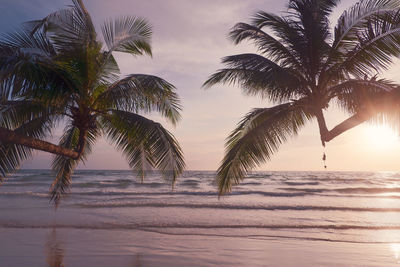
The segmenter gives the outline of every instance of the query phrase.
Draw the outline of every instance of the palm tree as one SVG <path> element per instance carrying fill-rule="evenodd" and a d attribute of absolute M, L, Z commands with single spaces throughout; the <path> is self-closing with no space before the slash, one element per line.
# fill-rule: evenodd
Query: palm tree
<path fill-rule="evenodd" d="M 289 0 L 287 14 L 280 16 L 261 11 L 255 14 L 250 24 L 237 23 L 230 32 L 230 37 L 235 44 L 245 41 L 252 41 L 258 49 L 258 54 L 242 54 L 225 57 L 222 62 L 227 66 L 214 74 L 203 85 L 209 87 L 219 83 L 240 85 L 246 95 L 259 95 L 277 105 L 267 108 L 257 108 L 247 114 L 227 139 L 225 156 L 218 170 L 217 179 L 220 195 L 230 191 L 233 185 L 238 185 L 247 172 L 270 159 L 279 146 L 289 138 L 297 135 L 299 130 L 309 121 L 316 117 L 319 127 L 322 146 L 344 132 L 366 121 L 375 120 L 400 124 L 400 88 L 389 80 L 379 79 L 377 74 L 388 67 L 394 58 L 400 56 L 400 0 L 362 0 L 343 13 L 332 34 L 328 18 L 340 0 Z M 329 131 L 323 113 L 332 103 L 337 105 L 349 113 L 350 117 Z"/>
<path fill-rule="evenodd" d="M 0 173 L 2 178 L 15 171 L 25 159 L 31 156 L 35 149 L 55 154 L 52 166 L 56 176 L 51 188 L 51 198 L 57 205 L 71 182 L 71 174 L 79 162 L 83 162 L 90 153 L 95 141 L 104 134 L 126 157 L 130 165 L 143 180 L 146 170 L 157 169 L 174 183 L 185 167 L 182 151 L 176 139 L 160 124 L 144 117 L 143 114 L 155 111 L 159 113 L 174 125 L 179 121 L 181 108 L 179 98 L 173 85 L 156 76 L 141 74 L 132 74 L 120 79 L 118 66 L 113 54 L 117 52 L 128 53 L 135 56 L 152 54 L 150 43 L 152 28 L 145 19 L 128 16 L 105 22 L 101 29 L 106 46 L 99 40 L 91 18 L 81 0 L 73 0 L 73 5 L 65 9 L 53 13 L 41 20 L 26 23 L 22 29 L 0 37 Z M 66 125 L 58 145 L 45 141 L 52 131 L 60 122 Z"/>

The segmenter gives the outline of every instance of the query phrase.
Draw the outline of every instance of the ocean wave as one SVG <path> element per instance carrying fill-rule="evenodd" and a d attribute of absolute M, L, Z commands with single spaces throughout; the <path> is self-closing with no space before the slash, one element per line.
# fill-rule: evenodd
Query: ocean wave
<path fill-rule="evenodd" d="M 26 192 L 0 192 L 0 196 L 14 196 L 18 197 L 23 196 L 30 196 L 44 198 L 44 197 L 48 198 L 49 197 L 49 193 L 48 192 L 44 193 L 28 191 L 24 191 Z"/>
<path fill-rule="evenodd" d="M 370 179 L 365 177 L 361 178 L 353 178 L 333 177 L 319 177 L 313 178 L 309 177 L 305 177 L 299 180 L 304 181 L 312 181 L 310 182 L 318 181 L 319 183 L 334 184 L 372 184 L 379 184 L 384 183 L 388 180 L 386 179 L 378 179 L 374 178 Z M 291 178 L 287 179 L 290 180 L 294 180 Z M 393 182 L 393 179 L 389 179 L 392 180 Z"/>
<path fill-rule="evenodd" d="M 145 197 L 168 196 L 193 196 L 208 197 L 208 196 L 218 198 L 218 192 L 214 191 L 167 191 L 161 192 L 157 191 L 153 192 L 148 191 L 144 192 L 110 191 L 90 191 L 82 192 L 72 191 L 67 195 L 74 196 L 81 196 L 104 197 L 104 196 L 111 197 L 130 197 L 128 196 L 137 197 Z M 297 197 L 301 197 L 309 194 L 303 193 L 269 192 L 259 191 L 236 191 L 230 193 L 225 196 L 227 197 L 231 196 L 250 195 L 257 195 L 265 197 L 290 197 L 288 198 Z M 0 191 L 0 196 L 21 196 L 25 195 L 34 196 L 44 196 L 49 197 L 48 193 L 28 191 L 10 192 L 6 192 Z M 104 188 L 108 188 L 105 185 Z"/>
<path fill-rule="evenodd" d="M 48 224 L 35 224 L 13 223 L 6 223 L 0 223 L 0 228 L 30 228 L 34 229 L 41 228 L 59 228 L 82 229 L 94 229 L 92 230 L 100 229 L 109 230 L 138 229 L 136 230 L 145 229 L 223 229 L 270 229 L 274 230 L 283 229 L 281 230 L 290 229 L 314 229 L 337 230 L 400 230 L 400 225 L 375 225 L 371 226 L 365 225 L 348 225 L 324 224 L 314 225 L 278 224 L 191 224 L 169 223 L 143 223 L 121 224 L 109 223 L 71 224 L 54 223 Z"/>
<path fill-rule="evenodd" d="M 179 191 L 157 192 L 126 192 L 104 191 L 91 191 L 89 192 L 71 192 L 71 195 L 82 195 L 105 196 L 165 196 L 163 195 L 172 196 L 211 196 L 215 197 L 219 195 L 217 191 Z M 250 195 L 259 195 L 269 197 L 299 197 L 309 195 L 306 193 L 295 192 L 297 193 L 280 192 L 254 191 L 253 191 L 233 191 L 225 196 Z"/>
<path fill-rule="evenodd" d="M 370 193 L 374 194 L 385 193 L 398 193 L 400 192 L 400 188 L 392 187 L 394 188 L 372 188 L 359 187 L 355 188 L 343 188 L 332 190 L 341 193 Z"/>
<path fill-rule="evenodd" d="M 319 182 L 293 182 L 283 181 L 283 183 L 288 185 L 295 186 L 313 185 L 319 185 Z"/>
<path fill-rule="evenodd" d="M 297 189 L 286 189 L 289 191 L 297 191 L 295 192 L 279 192 L 257 191 L 234 191 L 223 197 L 236 196 L 249 196 L 253 195 L 257 196 L 277 198 L 289 198 L 313 196 L 322 197 L 347 198 L 368 198 L 391 199 L 400 199 L 400 195 L 375 195 L 359 194 L 355 195 L 347 194 L 331 194 L 333 193 L 323 194 L 325 192 L 334 192 L 335 190 L 325 190 L 317 189 L 319 190 Z M 219 194 L 215 191 L 182 191 L 152 192 L 146 191 L 142 192 L 112 191 L 84 191 L 78 192 L 76 189 L 67 194 L 71 196 L 108 197 L 146 197 L 169 196 L 184 196 L 217 197 Z M 20 191 L 16 192 L 0 191 L 0 196 L 25 196 L 23 195 L 38 197 L 49 197 L 49 192 Z M 106 186 L 100 186 L 97 188 L 109 188 Z"/>
<path fill-rule="evenodd" d="M 51 182 L 33 182 L 15 181 L 4 181 L 0 186 L 3 187 L 24 187 L 41 186 L 50 186 Z"/>
<path fill-rule="evenodd" d="M 130 202 L 123 201 L 119 202 L 108 202 L 92 203 L 94 202 L 76 204 L 74 205 L 83 208 L 139 208 L 143 207 L 162 208 L 179 208 L 202 209 L 216 209 L 239 210 L 253 210 L 276 211 L 334 211 L 357 212 L 400 212 L 400 208 L 386 208 L 364 207 L 355 207 L 333 206 L 325 206 L 303 205 L 299 206 L 281 205 L 269 205 L 265 206 L 259 205 L 243 205 L 221 204 L 217 203 L 215 204 L 201 203 L 203 204 L 187 203 L 154 202 Z"/>
<path fill-rule="evenodd" d="M 300 188 L 291 187 L 287 188 L 278 188 L 279 190 L 290 191 L 300 192 L 313 193 L 335 192 L 340 193 L 361 194 L 374 194 L 395 193 L 400 193 L 400 188 L 398 187 L 359 187 L 337 188 L 333 188 L 335 189 L 327 188 Z"/>

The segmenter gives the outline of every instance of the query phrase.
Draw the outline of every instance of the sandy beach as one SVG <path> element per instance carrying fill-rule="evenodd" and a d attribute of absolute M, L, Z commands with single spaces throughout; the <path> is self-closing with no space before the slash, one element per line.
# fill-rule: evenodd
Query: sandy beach
<path fill-rule="evenodd" d="M 2 245 L 0 254 L 1 266 L 62 266 L 55 263 L 61 262 L 66 266 L 119 266 L 124 267 L 141 266 L 257 266 L 397 266 L 400 247 L 389 244 L 370 244 L 331 242 L 255 237 L 206 236 L 193 234 L 185 235 L 173 235 L 134 230 L 125 231 L 117 230 L 93 230 L 71 229 L 15 229 L 9 228 L 0 230 Z"/>

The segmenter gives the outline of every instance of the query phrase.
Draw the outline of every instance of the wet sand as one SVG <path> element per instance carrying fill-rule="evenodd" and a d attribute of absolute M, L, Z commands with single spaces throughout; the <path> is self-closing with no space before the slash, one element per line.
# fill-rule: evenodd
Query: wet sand
<path fill-rule="evenodd" d="M 46 229 L 28 229 L 2 228 L 0 232 L 0 266 L 69 266 L 97 266 L 189 266 L 397 266 L 400 251 L 400 247 L 392 244 L 365 244 L 282 239 L 250 237 L 245 238 L 241 237 L 235 238 L 214 236 L 180 235 L 172 235 L 136 230 L 125 231 L 115 230 Z"/>

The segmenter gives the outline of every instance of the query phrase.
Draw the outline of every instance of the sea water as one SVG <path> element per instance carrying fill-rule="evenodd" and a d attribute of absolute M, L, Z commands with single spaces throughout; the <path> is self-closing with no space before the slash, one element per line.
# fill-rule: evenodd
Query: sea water
<path fill-rule="evenodd" d="M 74 174 L 70 193 L 56 210 L 49 200 L 48 191 L 54 177 L 49 170 L 21 170 L 6 180 L 0 187 L 0 266 L 221 266 L 396 266 L 400 260 L 400 172 L 251 172 L 243 182 L 228 195 L 218 198 L 215 182 L 215 172 L 199 171 L 187 171 L 178 181 L 174 189 L 156 173 L 149 174 L 142 183 L 132 171 L 78 171 Z"/>

